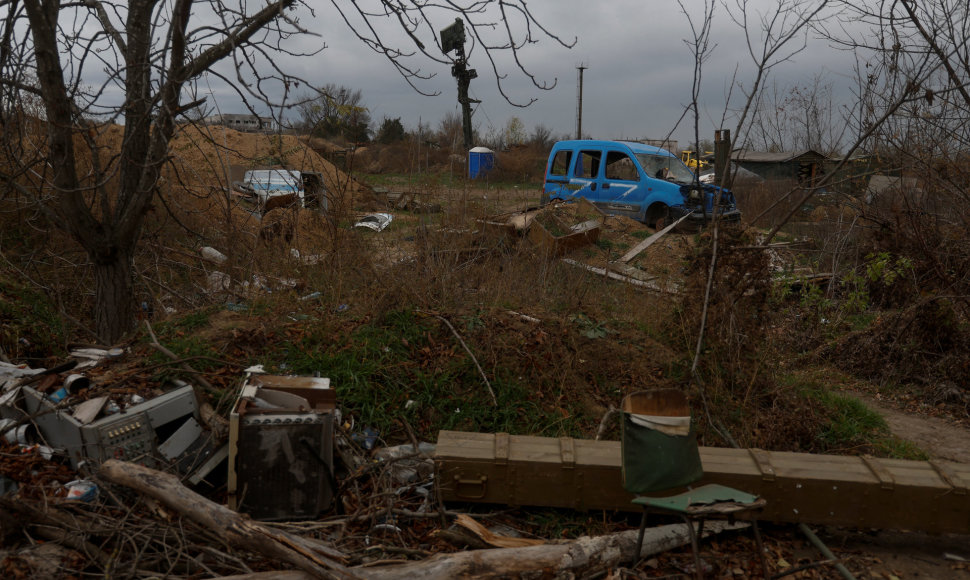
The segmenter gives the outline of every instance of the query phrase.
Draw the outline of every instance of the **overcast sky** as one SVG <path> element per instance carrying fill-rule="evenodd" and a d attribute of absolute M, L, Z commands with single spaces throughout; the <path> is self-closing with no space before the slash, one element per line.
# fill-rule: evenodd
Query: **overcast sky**
<path fill-rule="evenodd" d="M 509 74 L 504 85 L 509 96 L 519 103 L 538 100 L 526 109 L 510 106 L 496 90 L 495 77 L 480 45 L 472 48 L 468 64 L 480 74 L 470 85 L 471 96 L 482 101 L 474 110 L 473 124 L 481 134 L 502 128 L 513 115 L 522 119 L 528 133 L 540 123 L 557 135 L 575 135 L 577 110 L 577 66 L 585 65 L 583 97 L 583 133 L 596 138 L 662 139 L 672 130 L 682 147 L 693 140 L 693 127 L 688 119 L 673 128 L 690 100 L 694 58 L 683 40 L 691 35 L 687 18 L 675 0 L 601 0 L 547 0 L 527 4 L 539 22 L 565 42 L 577 41 L 571 50 L 538 33 L 539 43 L 522 48 L 520 61 L 542 81 L 556 84 L 553 90 L 541 91 L 505 60 L 502 72 Z M 375 53 L 354 36 L 332 6 L 301 15 L 301 24 L 319 33 L 328 47 L 317 55 L 293 60 L 289 68 L 315 85 L 333 84 L 361 90 L 376 127 L 383 117 L 398 118 L 411 130 L 421 121 L 434 127 L 448 112 L 459 112 L 456 84 L 447 65 L 425 59 L 417 61 L 423 73 L 435 73 L 435 79 L 416 82 L 423 91 L 440 93 L 431 97 L 415 93 L 384 56 Z M 712 139 L 727 105 L 733 78 L 749 84 L 755 71 L 739 27 L 729 17 L 723 5 L 717 5 L 711 42 L 717 45 L 703 69 L 701 139 Z M 808 81 L 818 73 L 844 95 L 851 78 L 852 56 L 829 47 L 824 41 L 809 38 L 810 47 L 773 71 L 773 79 L 782 85 Z M 407 49 L 414 45 L 391 22 L 383 34 L 387 43 Z M 437 31 L 454 21 L 454 14 L 445 14 L 430 25 Z M 699 24 L 701 4 L 698 0 L 683 0 Z M 770 12 L 777 3 L 767 0 L 751 0 Z M 735 106 L 742 101 L 736 86 L 730 103 Z M 228 99 L 221 112 L 232 112 L 233 103 Z M 422 39 L 435 52 L 427 33 Z M 723 127 L 734 127 L 733 119 Z"/>

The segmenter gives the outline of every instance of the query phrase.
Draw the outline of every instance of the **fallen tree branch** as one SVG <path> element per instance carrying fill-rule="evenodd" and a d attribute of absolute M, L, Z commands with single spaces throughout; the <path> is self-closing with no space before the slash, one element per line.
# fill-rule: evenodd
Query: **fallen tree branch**
<path fill-rule="evenodd" d="M 612 405 L 611 404 L 604 414 L 601 420 L 596 433 L 595 440 L 599 441 L 606 431 L 612 418 L 620 412 L 619 410 Z"/>
<path fill-rule="evenodd" d="M 152 342 L 149 344 L 157 350 L 174 361 L 179 361 L 180 357 L 164 346 L 160 344 L 148 320 L 144 321 Z M 196 370 L 191 367 L 182 361 L 179 366 L 191 375 L 202 387 L 211 392 L 216 392 L 216 389 Z"/>
<path fill-rule="evenodd" d="M 375 568 L 353 568 L 360 577 L 371 580 L 402 580 L 414 578 L 425 580 L 448 580 L 461 577 L 490 578 L 513 577 L 539 572 L 549 576 L 566 572 L 576 573 L 596 568 L 612 567 L 635 558 L 637 529 L 614 534 L 595 537 L 584 537 L 568 542 L 525 547 L 479 550 L 437 555 L 425 560 Z M 660 553 L 690 543 L 685 524 L 674 524 L 647 529 L 640 557 Z M 712 521 L 704 525 L 705 534 L 743 527 L 744 524 L 732 526 L 723 521 Z"/>
<path fill-rule="evenodd" d="M 488 379 L 476 358 L 470 349 L 454 327 L 447 319 L 439 315 L 435 314 L 433 315 L 444 323 L 458 340 L 472 360 L 479 372 L 496 407 L 498 405 L 496 396 Z"/>
<path fill-rule="evenodd" d="M 222 505 L 217 504 L 183 486 L 175 476 L 135 464 L 112 459 L 105 462 L 98 471 L 99 477 L 106 481 L 125 486 L 156 500 L 199 525 L 220 534 L 227 542 L 259 553 L 271 559 L 290 564 L 316 577 L 348 579 L 357 577 L 344 565 L 345 555 L 321 542 L 298 536 L 252 521 Z"/>
<path fill-rule="evenodd" d="M 151 339 L 151 346 L 177 363 L 179 367 L 187 372 L 198 384 L 211 393 L 220 394 L 204 377 L 204 376 L 167 348 L 160 344 L 148 320 L 144 321 Z M 198 400 L 201 417 L 204 423 L 212 432 L 216 441 L 224 441 L 228 432 L 228 422 L 214 411 L 209 403 L 205 402 L 200 392 L 196 388 L 196 396 Z"/>

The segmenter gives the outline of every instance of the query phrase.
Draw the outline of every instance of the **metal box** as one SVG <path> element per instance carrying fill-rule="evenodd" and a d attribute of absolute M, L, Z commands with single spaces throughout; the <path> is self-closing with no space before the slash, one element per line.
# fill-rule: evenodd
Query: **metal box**
<path fill-rule="evenodd" d="M 326 378 L 253 375 L 244 380 L 239 397 L 230 415 L 228 494 L 229 506 L 258 520 L 288 520 L 311 519 L 328 510 L 335 496 L 336 488 L 333 472 L 333 444 L 335 395 Z"/>
<path fill-rule="evenodd" d="M 24 408 L 28 416 L 33 416 L 34 423 L 46 443 L 67 453 L 73 468 L 86 459 L 102 462 L 114 458 L 138 463 L 151 467 L 159 467 L 161 463 L 157 450 L 158 443 L 167 439 L 189 419 L 197 420 L 199 416 L 196 395 L 192 386 L 183 386 L 113 414 L 105 415 L 90 423 L 84 424 L 76 420 L 68 409 L 59 409 L 41 393 L 29 387 L 21 387 Z"/>
<path fill-rule="evenodd" d="M 444 500 L 495 503 L 517 506 L 535 505 L 581 509 L 613 508 L 617 503 L 627 503 L 634 497 L 622 488 L 617 461 L 620 449 L 619 442 L 509 435 L 505 433 L 490 434 L 440 431 L 435 453 L 436 475 Z"/>
<path fill-rule="evenodd" d="M 699 447 L 704 476 L 697 484 L 717 483 L 758 495 L 768 500 L 760 518 L 767 521 L 889 529 L 904 529 L 933 533 L 970 533 L 970 465 L 943 461 L 920 461 L 739 449 Z M 436 475 L 443 501 L 634 511 L 641 510 L 621 484 L 621 442 L 440 431 L 435 453 Z"/>

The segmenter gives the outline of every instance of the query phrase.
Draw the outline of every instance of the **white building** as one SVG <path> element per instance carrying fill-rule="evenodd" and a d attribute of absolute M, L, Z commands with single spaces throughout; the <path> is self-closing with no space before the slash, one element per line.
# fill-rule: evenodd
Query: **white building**
<path fill-rule="evenodd" d="M 270 117 L 262 117 L 246 114 L 218 114 L 204 118 L 204 122 L 208 125 L 220 125 L 240 131 L 251 132 L 267 132 L 274 131 L 276 127 L 275 121 Z"/>

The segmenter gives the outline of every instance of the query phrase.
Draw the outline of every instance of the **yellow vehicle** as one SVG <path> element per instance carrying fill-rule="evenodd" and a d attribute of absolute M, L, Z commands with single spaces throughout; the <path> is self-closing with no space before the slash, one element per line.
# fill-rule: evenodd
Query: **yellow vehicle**
<path fill-rule="evenodd" d="M 699 159 L 694 151 L 685 150 L 681 152 L 681 161 L 689 168 L 696 173 L 705 169 L 711 164 L 703 159 Z M 705 156 L 713 154 L 713 152 L 706 152 Z"/>

